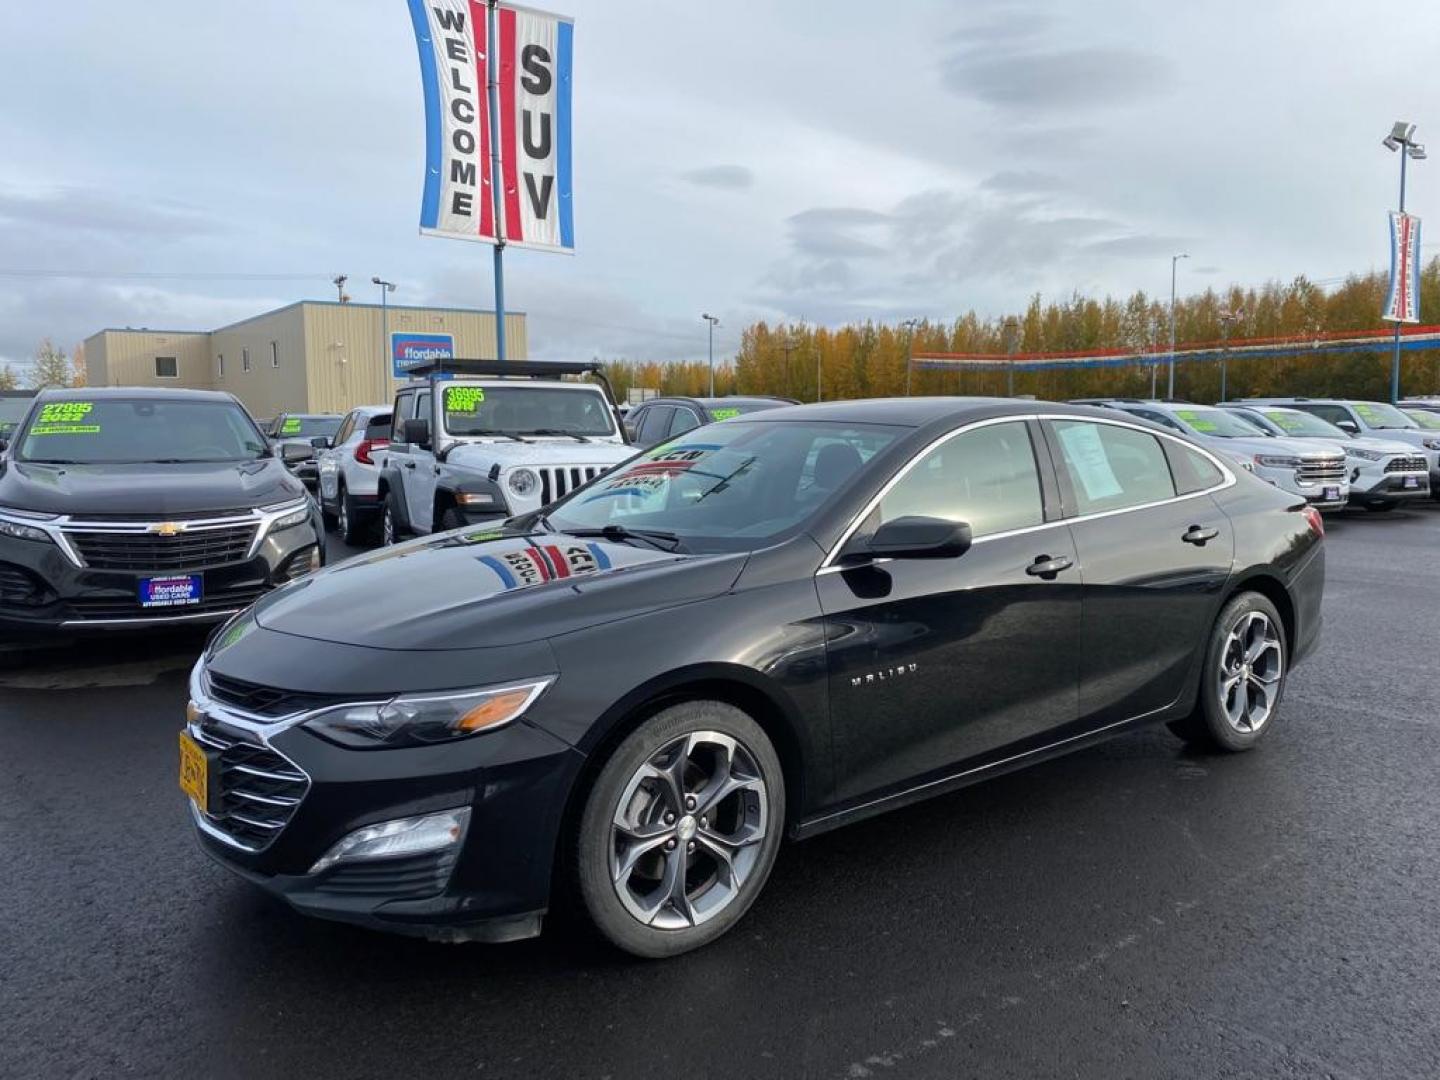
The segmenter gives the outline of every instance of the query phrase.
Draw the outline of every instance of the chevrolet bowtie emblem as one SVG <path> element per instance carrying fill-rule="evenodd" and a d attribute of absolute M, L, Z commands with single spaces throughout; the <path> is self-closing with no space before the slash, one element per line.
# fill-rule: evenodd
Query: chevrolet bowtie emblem
<path fill-rule="evenodd" d="M 186 525 L 176 522 L 164 522 L 150 526 L 148 532 L 164 537 L 173 537 L 178 535 L 186 530 Z"/>

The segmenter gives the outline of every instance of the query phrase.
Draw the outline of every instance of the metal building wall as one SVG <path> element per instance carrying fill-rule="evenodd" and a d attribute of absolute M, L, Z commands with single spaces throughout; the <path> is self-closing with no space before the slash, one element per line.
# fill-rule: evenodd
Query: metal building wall
<path fill-rule="evenodd" d="M 286 411 L 308 411 L 306 398 L 307 368 L 310 361 L 306 348 L 303 304 L 297 303 L 214 331 L 210 336 L 211 362 L 215 375 L 214 388 L 235 394 L 256 418 L 267 418 Z M 248 352 L 250 371 L 245 371 L 245 358 Z M 221 356 L 224 372 L 221 376 Z"/>
<path fill-rule="evenodd" d="M 129 330 L 103 330 L 85 340 L 87 379 L 92 386 L 156 386 L 201 389 L 214 389 L 214 383 L 209 356 L 209 334 L 204 332 Z M 156 375 L 156 357 L 176 357 L 178 378 L 161 378 Z"/>

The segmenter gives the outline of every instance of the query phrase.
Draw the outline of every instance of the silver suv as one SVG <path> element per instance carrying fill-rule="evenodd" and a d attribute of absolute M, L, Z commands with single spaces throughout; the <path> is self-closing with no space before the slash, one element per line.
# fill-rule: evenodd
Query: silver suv
<path fill-rule="evenodd" d="M 1302 410 L 1328 421 L 1348 433 L 1406 443 L 1425 456 L 1431 491 L 1440 490 L 1440 435 L 1420 428 L 1413 419 L 1394 406 L 1386 403 L 1345 399 L 1292 397 L 1278 398 L 1243 399 L 1245 404 L 1279 405 Z"/>
<path fill-rule="evenodd" d="M 1337 444 L 1331 445 L 1307 440 L 1275 438 L 1227 410 L 1213 407 L 1169 402 L 1112 400 L 1103 404 L 1184 434 L 1198 441 L 1275 486 L 1296 495 L 1322 511 L 1343 509 L 1349 502 L 1350 485 L 1344 450 Z"/>
<path fill-rule="evenodd" d="M 1350 503 L 1372 511 L 1387 511 L 1402 503 L 1427 496 L 1430 490 L 1426 459 L 1407 443 L 1351 435 L 1309 412 L 1283 406 L 1242 403 L 1221 403 L 1220 407 L 1229 409 L 1277 437 L 1320 440 L 1342 446 L 1350 469 Z"/>

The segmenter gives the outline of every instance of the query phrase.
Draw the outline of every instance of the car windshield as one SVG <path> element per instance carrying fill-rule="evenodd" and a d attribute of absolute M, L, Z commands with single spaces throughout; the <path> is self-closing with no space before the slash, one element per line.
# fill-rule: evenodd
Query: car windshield
<path fill-rule="evenodd" d="M 282 419 L 275 436 L 282 439 L 308 439 L 318 437 L 330 438 L 337 432 L 342 421 L 342 416 L 289 416 Z"/>
<path fill-rule="evenodd" d="M 1171 410 L 1171 415 L 1195 433 L 1204 437 L 1223 438 L 1253 438 L 1258 434 L 1267 434 L 1260 428 L 1232 412 L 1222 409 L 1206 407 L 1176 408 Z"/>
<path fill-rule="evenodd" d="M 778 401 L 747 399 L 707 399 L 702 402 L 713 421 L 720 421 L 740 416 L 781 407 L 789 403 Z"/>
<path fill-rule="evenodd" d="M 1302 437 L 1313 436 L 1321 436 L 1342 440 L 1350 438 L 1347 433 L 1321 418 L 1299 410 L 1275 409 L 1260 410 L 1260 414 L 1281 430 L 1284 434 Z"/>
<path fill-rule="evenodd" d="M 1414 430 L 1418 425 L 1396 407 L 1388 404 L 1371 402 L 1354 402 L 1351 406 L 1369 428 L 1384 430 Z"/>
<path fill-rule="evenodd" d="M 1416 409 L 1402 410 L 1408 417 L 1414 421 L 1417 427 L 1427 430 L 1440 430 L 1440 413 Z"/>
<path fill-rule="evenodd" d="M 444 389 L 442 399 L 445 431 L 454 436 L 493 434 L 548 434 L 582 436 L 607 436 L 616 434 L 611 412 L 603 393 L 578 384 L 574 389 L 557 387 L 448 385 Z"/>
<path fill-rule="evenodd" d="M 675 535 L 690 552 L 752 550 L 794 532 L 826 504 L 832 494 L 906 429 L 870 424 L 846 425 L 816 421 L 766 422 L 736 421 L 700 429 L 651 449 L 556 506 L 546 517 L 551 527 L 560 531 L 620 527 L 634 531 L 657 530 Z"/>
<path fill-rule="evenodd" d="M 225 401 L 106 398 L 48 401 L 34 413 L 20 437 L 16 460 L 74 464 L 103 464 L 157 462 L 223 462 L 253 459 L 267 455 L 269 447 L 240 405 Z"/>
<path fill-rule="evenodd" d="M 5 396 L 0 398 L 0 437 L 8 437 L 24 416 L 31 403 L 31 397 L 13 397 Z"/>

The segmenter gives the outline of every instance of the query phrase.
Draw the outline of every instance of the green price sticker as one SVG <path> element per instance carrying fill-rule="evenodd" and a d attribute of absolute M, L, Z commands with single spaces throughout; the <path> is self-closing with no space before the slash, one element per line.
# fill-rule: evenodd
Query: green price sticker
<path fill-rule="evenodd" d="M 93 409 L 93 403 L 83 402 L 58 402 L 43 405 L 37 424 L 56 424 L 77 423 L 83 420 Z"/>
<path fill-rule="evenodd" d="M 713 420 L 720 421 L 732 418 L 740 415 L 740 410 L 737 408 L 725 408 L 712 411 Z"/>
<path fill-rule="evenodd" d="M 297 434 L 301 432 L 302 428 L 302 421 L 298 418 L 288 418 L 282 423 L 281 434 L 285 435 Z"/>
<path fill-rule="evenodd" d="M 1291 415 L 1281 412 L 1268 412 L 1263 414 L 1284 431 L 1291 432 L 1298 431 L 1303 425 L 1299 419 Z"/>
<path fill-rule="evenodd" d="M 474 413 L 485 399 L 484 388 L 461 386 L 459 387 L 446 387 L 444 400 L 446 412 L 455 413 Z"/>
<path fill-rule="evenodd" d="M 1355 403 L 1353 407 L 1358 414 L 1371 426 L 1377 426 L 1377 423 L 1380 419 L 1379 411 L 1373 406 L 1366 403 Z"/>
<path fill-rule="evenodd" d="M 1203 419 L 1199 413 L 1189 410 L 1177 410 L 1175 415 L 1195 430 L 1202 433 L 1211 433 L 1218 430 L 1218 426 L 1215 421 Z"/>

